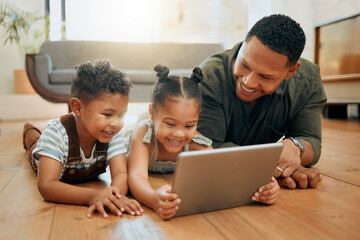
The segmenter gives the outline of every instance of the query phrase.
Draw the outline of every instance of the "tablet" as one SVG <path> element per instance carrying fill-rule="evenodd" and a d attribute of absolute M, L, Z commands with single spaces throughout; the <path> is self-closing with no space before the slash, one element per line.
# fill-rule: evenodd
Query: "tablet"
<path fill-rule="evenodd" d="M 256 145 L 225 148 L 185 152 L 179 153 L 172 188 L 172 192 L 177 193 L 182 202 L 179 204 L 179 208 L 175 216 L 176 217 L 241 206 L 252 202 L 251 197 L 260 187 L 269 183 L 274 172 L 283 147 L 283 143 L 269 143 Z"/>

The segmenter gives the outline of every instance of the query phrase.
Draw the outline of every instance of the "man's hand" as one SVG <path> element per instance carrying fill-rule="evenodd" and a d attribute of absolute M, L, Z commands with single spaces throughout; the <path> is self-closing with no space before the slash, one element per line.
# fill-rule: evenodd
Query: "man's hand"
<path fill-rule="evenodd" d="M 274 176 L 275 178 L 279 178 L 281 176 L 282 178 L 286 178 L 291 176 L 297 168 L 298 169 L 300 165 L 301 167 L 300 149 L 289 139 L 284 139 L 282 142 L 284 146 L 278 162 L 277 168 L 275 169 Z"/>
<path fill-rule="evenodd" d="M 300 165 L 298 169 L 294 171 L 292 175 L 289 177 L 281 178 L 283 177 L 277 178 L 277 180 L 280 186 L 286 187 L 290 189 L 295 189 L 296 187 L 304 189 L 309 187 L 311 188 L 315 188 L 320 181 L 322 180 L 322 176 L 320 174 L 316 169 L 308 168 L 304 168 L 304 167 Z"/>

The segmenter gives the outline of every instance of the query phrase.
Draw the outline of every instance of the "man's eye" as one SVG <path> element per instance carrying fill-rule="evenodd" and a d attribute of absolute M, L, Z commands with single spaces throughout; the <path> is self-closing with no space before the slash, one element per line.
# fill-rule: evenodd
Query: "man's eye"
<path fill-rule="evenodd" d="M 263 75 L 260 76 L 264 79 L 268 79 L 267 80 L 272 78 L 268 77 L 267 77 Z"/>

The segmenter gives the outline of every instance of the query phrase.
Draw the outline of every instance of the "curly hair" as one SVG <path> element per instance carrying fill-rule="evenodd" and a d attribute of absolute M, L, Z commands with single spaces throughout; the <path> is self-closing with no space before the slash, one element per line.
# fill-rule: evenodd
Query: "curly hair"
<path fill-rule="evenodd" d="M 201 95 L 201 91 L 198 85 L 204 78 L 201 70 L 199 67 L 195 67 L 192 74 L 190 78 L 186 77 L 181 77 L 172 75 L 168 77 L 169 69 L 165 66 L 157 65 L 153 68 L 157 73 L 158 80 L 155 84 L 152 94 L 151 101 L 154 107 L 163 104 L 167 100 L 171 100 L 176 97 L 180 97 L 188 100 L 192 99 L 196 100 L 199 104 L 199 112 L 200 108 L 202 99 Z"/>
<path fill-rule="evenodd" d="M 248 42 L 255 35 L 261 42 L 263 44 L 278 53 L 286 55 L 288 58 L 288 65 L 293 66 L 299 59 L 303 50 L 305 45 L 306 39 L 304 32 L 299 23 L 298 23 L 289 17 L 281 14 L 275 14 L 268 16 L 261 19 L 254 25 L 246 35 L 245 42 Z"/>
<path fill-rule="evenodd" d="M 94 63 L 90 62 L 86 62 L 76 66 L 75 68 L 77 73 L 72 82 L 71 89 L 71 97 L 75 97 L 79 99 L 86 104 L 95 99 L 103 93 L 119 93 L 128 97 L 132 84 L 124 72 L 121 71 L 110 63 L 110 61 L 103 59 L 97 59 Z"/>

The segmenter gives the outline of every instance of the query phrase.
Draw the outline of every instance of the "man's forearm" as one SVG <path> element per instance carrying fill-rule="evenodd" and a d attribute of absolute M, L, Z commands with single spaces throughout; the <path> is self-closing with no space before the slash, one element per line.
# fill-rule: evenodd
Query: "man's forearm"
<path fill-rule="evenodd" d="M 307 166 L 311 164 L 314 160 L 314 151 L 312 145 L 307 141 L 303 139 L 300 139 L 300 141 L 304 144 L 305 148 L 304 152 L 301 158 L 301 165 L 303 166 Z"/>

